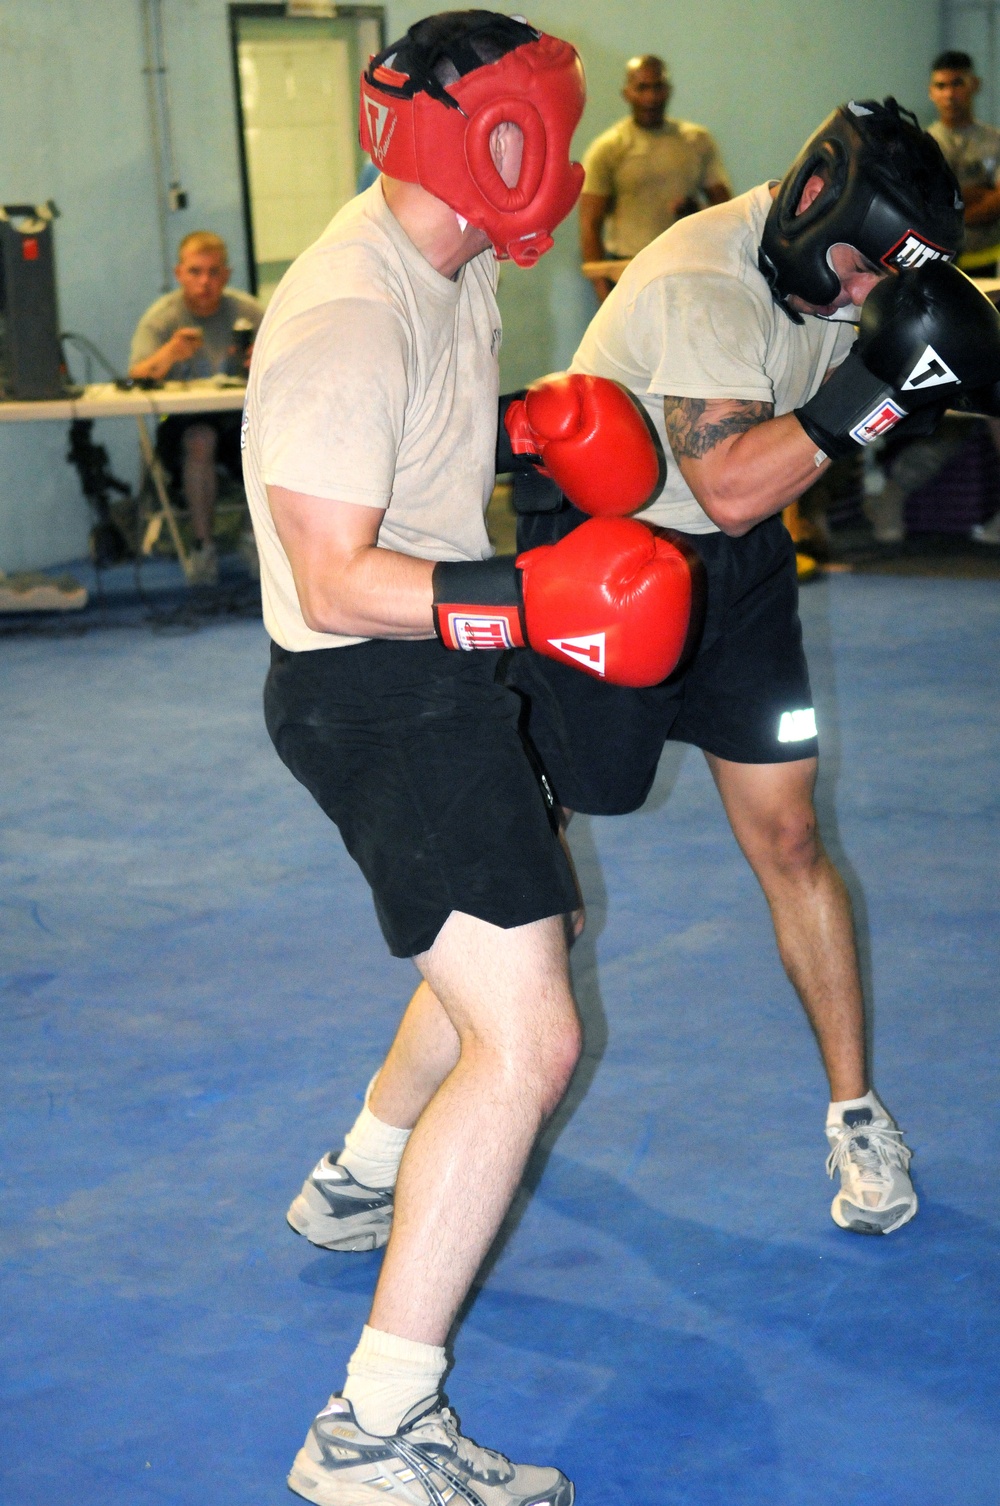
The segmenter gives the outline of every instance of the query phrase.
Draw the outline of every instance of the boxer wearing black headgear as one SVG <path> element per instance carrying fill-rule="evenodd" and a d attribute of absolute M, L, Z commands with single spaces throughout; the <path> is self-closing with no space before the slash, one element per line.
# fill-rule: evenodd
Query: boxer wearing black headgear
<path fill-rule="evenodd" d="M 960 188 L 934 139 L 920 128 L 915 117 L 890 97 L 882 104 L 874 100 L 852 101 L 835 110 L 806 143 L 780 185 L 767 218 L 759 252 L 759 266 L 781 306 L 797 321 L 802 315 L 787 304 L 789 294 L 819 308 L 831 304 L 840 291 L 840 281 L 828 258 L 833 244 L 851 245 L 873 266 L 893 271 L 912 270 L 932 260 L 952 261 L 961 249 L 964 234 Z M 813 175 L 824 179 L 824 188 L 807 208 L 799 212 L 804 188 Z"/>
<path fill-rule="evenodd" d="M 830 1211 L 838 1226 L 863 1234 L 888 1234 L 904 1227 L 917 1211 L 907 1147 L 868 1078 L 861 980 L 847 892 L 820 839 L 813 798 L 819 738 L 798 616 L 795 550 L 780 514 L 826 470 L 829 456 L 850 452 L 921 408 L 920 422 L 969 383 L 983 384 L 1000 371 L 1000 317 L 951 262 L 961 243 L 961 203 L 938 149 L 892 101 L 855 103 L 837 110 L 811 138 L 786 177 L 680 221 L 637 254 L 592 322 L 571 363 L 570 374 L 617 381 L 642 405 L 668 459 L 662 486 L 638 518 L 682 533 L 705 565 L 708 610 L 697 651 L 664 684 L 637 690 L 593 683 L 530 654 L 511 662 L 510 677 L 526 701 L 526 728 L 562 805 L 592 815 L 635 811 L 647 796 L 667 739 L 703 749 L 735 834 L 767 897 L 782 960 L 814 1029 L 829 1082 L 827 1172 L 841 1181 Z M 565 506 L 518 519 L 520 548 L 561 541 L 584 522 L 581 511 Z"/>
<path fill-rule="evenodd" d="M 861 314 L 860 337 L 847 357 L 795 416 L 822 454 L 836 459 L 876 440 L 920 409 L 919 432 L 929 435 L 948 402 L 956 403 L 963 389 L 985 387 L 1000 374 L 1000 315 L 971 281 L 950 265 L 961 247 L 964 230 L 960 189 L 936 142 L 891 96 L 884 101 L 853 101 L 836 109 L 811 137 L 776 191 L 764 227 L 757 263 L 780 307 L 798 324 L 805 315 L 851 317 L 841 294 L 844 252 L 854 253 L 858 265 L 897 274 L 872 291 Z"/>

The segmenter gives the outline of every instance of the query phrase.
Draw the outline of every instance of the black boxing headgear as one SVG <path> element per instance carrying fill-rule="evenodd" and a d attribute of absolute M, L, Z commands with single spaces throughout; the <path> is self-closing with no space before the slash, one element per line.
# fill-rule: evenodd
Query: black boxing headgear
<path fill-rule="evenodd" d="M 361 78 L 360 143 L 378 168 L 389 176 L 420 185 L 488 235 L 498 259 L 511 258 L 520 265 L 531 265 L 553 244 L 551 232 L 572 208 L 582 188 L 583 168 L 569 159 L 570 142 L 586 101 L 583 68 L 574 47 L 515 18 L 488 11 L 446 12 L 417 22 L 400 40 L 373 58 Z M 508 188 L 495 167 L 490 148 L 491 132 L 505 121 L 519 126 L 523 137 L 522 163 L 517 185 Z"/>
<path fill-rule="evenodd" d="M 930 260 L 952 261 L 964 243 L 963 206 L 959 186 L 936 141 L 920 128 L 916 118 L 890 97 L 883 101 L 852 101 L 837 108 L 806 143 L 779 187 L 767 217 L 759 254 L 759 265 L 777 300 L 796 318 L 783 301 L 791 294 L 820 307 L 834 303 L 841 291 L 840 279 L 827 258 L 833 245 L 844 242 L 858 250 L 874 266 L 896 271 L 917 267 Z M 796 214 L 806 182 L 816 173 L 824 179 L 824 187 L 806 211 Z"/>

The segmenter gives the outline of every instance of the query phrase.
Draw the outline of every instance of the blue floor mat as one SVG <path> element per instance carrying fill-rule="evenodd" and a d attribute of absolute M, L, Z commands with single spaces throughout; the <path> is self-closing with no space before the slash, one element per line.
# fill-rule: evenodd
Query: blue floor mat
<path fill-rule="evenodd" d="M 562 1465 L 584 1506 L 996 1506 L 1000 1426 L 998 1098 L 998 596 L 990 582 L 846 577 L 830 578 L 803 593 L 803 613 L 824 751 L 819 801 L 826 835 L 852 890 L 872 1001 L 876 1085 L 906 1130 L 922 1207 L 915 1223 L 885 1240 L 854 1237 L 833 1227 L 824 1162 L 824 1085 L 811 1035 L 777 961 L 765 903 L 731 836 L 700 754 L 668 748 L 649 804 L 632 818 L 576 820 L 570 830 L 591 918 L 573 961 L 588 1050 L 568 1099 L 532 1162 L 526 1184 L 457 1336 L 449 1393 L 469 1433 L 518 1457 Z M 267 645 L 259 621 L 223 620 L 186 634 L 96 630 L 80 638 L 10 640 L 3 653 L 2 1020 L 0 1499 L 4 1506 L 264 1506 L 289 1500 L 283 1478 L 313 1414 L 337 1386 L 371 1298 L 380 1256 L 320 1253 L 287 1230 L 282 1213 L 312 1162 L 347 1129 L 415 978 L 411 966 L 387 957 L 364 885 L 328 824 L 269 748 L 259 708 Z"/>

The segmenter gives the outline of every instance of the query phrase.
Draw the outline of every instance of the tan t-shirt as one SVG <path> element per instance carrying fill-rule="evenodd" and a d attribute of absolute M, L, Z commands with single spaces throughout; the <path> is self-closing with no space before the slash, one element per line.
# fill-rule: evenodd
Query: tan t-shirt
<path fill-rule="evenodd" d="M 1000 185 L 1000 131 L 997 127 L 975 121 L 964 127 L 953 129 L 938 121 L 929 126 L 928 131 L 937 141 L 947 162 L 955 174 L 961 188 L 972 186 L 992 188 Z M 1000 242 L 1000 218 L 982 226 L 966 228 L 964 251 L 969 252 L 988 249 Z"/>
<path fill-rule="evenodd" d="M 379 181 L 339 212 L 321 238 L 293 264 L 276 290 L 258 335 L 249 380 L 243 430 L 244 479 L 260 556 L 264 622 L 271 637 L 286 649 L 297 651 L 343 646 L 363 639 L 313 632 L 302 618 L 289 562 L 274 526 L 265 492 L 269 483 L 315 497 L 385 509 L 377 546 L 425 559 L 480 560 L 493 554 L 483 519 L 494 481 L 501 324 L 496 301 L 496 264 L 490 251 L 477 256 L 451 280 L 436 272 L 414 246 L 386 205 Z"/>
<path fill-rule="evenodd" d="M 827 370 L 844 359 L 856 334 L 854 324 L 808 316 L 798 325 L 776 304 L 756 262 L 771 195 L 765 184 L 730 201 L 680 221 L 635 258 L 589 326 L 569 369 L 610 378 L 626 386 L 643 404 L 660 437 L 667 460 L 667 478 L 660 496 L 638 516 L 647 521 L 697 534 L 719 531 L 693 496 L 671 454 L 664 424 L 663 396 L 772 402 L 776 417 L 794 410 L 817 391 Z"/>
<path fill-rule="evenodd" d="M 696 197 L 711 185 L 731 188 L 716 143 L 708 131 L 696 124 L 668 118 L 659 129 L 645 129 L 628 116 L 597 137 L 584 154 L 585 181 L 582 192 L 611 198 L 612 205 L 601 232 L 608 254 L 623 258 L 633 256 L 676 221 L 673 207 L 679 200 Z"/>

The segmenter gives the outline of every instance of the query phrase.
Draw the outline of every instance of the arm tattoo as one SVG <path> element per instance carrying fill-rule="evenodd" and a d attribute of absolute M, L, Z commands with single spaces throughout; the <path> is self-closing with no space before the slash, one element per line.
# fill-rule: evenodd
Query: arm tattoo
<path fill-rule="evenodd" d="M 708 400 L 666 396 L 664 400 L 665 425 L 672 452 L 678 463 L 684 458 L 700 459 L 725 440 L 747 431 L 773 417 L 774 408 L 772 403 L 760 401 Z"/>

